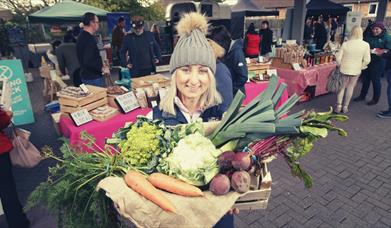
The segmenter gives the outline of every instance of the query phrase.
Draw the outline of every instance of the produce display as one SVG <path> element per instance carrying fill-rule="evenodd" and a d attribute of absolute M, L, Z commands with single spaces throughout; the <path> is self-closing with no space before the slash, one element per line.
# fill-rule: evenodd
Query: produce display
<path fill-rule="evenodd" d="M 85 97 L 89 95 L 91 93 L 87 92 L 87 93 L 83 91 L 80 87 L 69 86 L 62 89 L 62 90 L 57 93 L 60 95 L 69 97 L 80 98 Z"/>
<path fill-rule="evenodd" d="M 120 95 L 126 93 L 126 91 L 125 91 L 120 87 L 122 86 L 111 86 L 107 87 L 107 94 L 112 95 Z"/>
<path fill-rule="evenodd" d="M 52 174 L 47 181 L 40 184 L 29 198 L 29 207 L 41 204 L 47 207 L 60 216 L 59 225 L 86 227 L 117 227 L 121 226 L 116 212 L 108 197 L 114 201 L 117 199 L 109 193 L 107 198 L 102 192 L 96 191 L 97 184 L 114 176 L 123 178 L 127 190 L 131 189 L 137 196 L 152 202 L 155 208 L 139 217 L 130 217 L 138 224 L 143 224 L 143 221 L 158 217 L 167 221 L 178 221 L 169 216 L 182 215 L 184 219 L 201 215 L 189 213 L 185 215 L 179 210 L 181 201 L 173 200 L 179 197 L 183 199 L 190 198 L 194 199 L 194 208 L 206 197 L 210 200 L 229 195 L 236 199 L 249 191 L 252 177 L 259 176 L 264 162 L 271 157 L 280 157 L 286 160 L 293 174 L 303 180 L 306 187 L 311 187 L 313 178 L 300 167 L 300 159 L 311 151 L 316 140 L 326 137 L 329 131 L 336 131 L 342 136 L 347 136 L 346 132 L 334 125 L 336 121 L 347 121 L 347 116 L 333 114 L 332 110 L 322 113 L 311 111 L 301 111 L 293 114 L 289 112 L 299 99 L 295 94 L 279 107 L 278 104 L 287 84 L 278 84 L 278 78 L 272 75 L 267 89 L 242 109 L 244 94 L 238 91 L 222 120 L 210 131 L 203 122 L 198 121 L 185 125 L 167 126 L 160 120 L 151 120 L 140 116 L 137 121 L 113 133 L 112 138 L 107 140 L 105 147 L 91 153 L 77 153 L 66 140 L 61 149 L 64 159 L 57 157 L 48 147 L 44 151 L 47 157 L 56 159 L 59 163 L 48 171 Z M 83 145 L 93 149 L 94 139 L 84 132 L 81 136 Z M 146 210 L 143 204 L 139 204 L 136 211 Z M 213 218 L 214 224 L 226 211 Z M 220 204 L 212 204 L 217 208 Z M 214 208 L 207 208 L 208 212 Z"/>
<path fill-rule="evenodd" d="M 11 106 L 12 101 L 11 100 L 11 96 L 12 90 L 11 92 L 11 87 L 8 82 L 8 80 L 4 79 L 0 79 L 0 106 L 2 106 L 6 109 L 8 110 Z"/>
<path fill-rule="evenodd" d="M 287 45 L 283 47 L 279 48 L 276 48 L 276 58 L 280 58 L 283 59 L 283 62 L 288 64 L 297 63 L 301 64 L 303 61 L 304 56 L 306 51 L 303 46 L 295 44 L 296 45 Z"/>
<path fill-rule="evenodd" d="M 89 112 L 93 119 L 100 121 L 104 121 L 112 117 L 118 113 L 117 109 L 111 107 L 107 105 L 104 106 L 100 107 L 99 107 Z"/>

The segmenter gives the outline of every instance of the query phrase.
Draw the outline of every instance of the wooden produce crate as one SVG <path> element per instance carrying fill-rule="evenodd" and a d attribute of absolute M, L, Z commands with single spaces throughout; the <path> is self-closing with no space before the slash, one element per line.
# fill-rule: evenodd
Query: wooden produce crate
<path fill-rule="evenodd" d="M 8 81 L 8 79 L 2 78 L 0 78 L 0 105 L 1 105 L 7 110 L 9 110 L 10 109 L 12 105 L 12 101 L 11 97 L 12 93 L 12 89 Z"/>
<path fill-rule="evenodd" d="M 268 204 L 268 200 L 270 196 L 271 192 L 271 188 L 272 180 L 271 175 L 267 167 L 267 163 L 264 163 L 261 175 L 257 177 L 252 175 L 251 180 L 250 190 L 238 199 L 233 207 L 233 208 L 237 208 L 240 210 L 247 210 L 266 209 Z"/>
<path fill-rule="evenodd" d="M 143 76 L 145 77 L 132 78 L 132 88 L 140 88 L 153 87 L 151 86 L 155 83 L 159 83 L 159 87 L 165 87 L 170 85 L 171 83 L 171 79 L 160 74 L 154 74 L 156 75 Z"/>
<path fill-rule="evenodd" d="M 88 85 L 86 85 L 90 93 L 88 96 L 78 98 L 67 96 L 62 95 L 58 93 L 57 96 L 59 97 L 60 109 L 62 113 L 70 113 L 78 111 L 82 109 L 87 109 L 85 110 L 89 111 L 94 109 L 105 105 L 108 104 L 107 94 L 107 90 L 108 89 L 99 87 Z"/>

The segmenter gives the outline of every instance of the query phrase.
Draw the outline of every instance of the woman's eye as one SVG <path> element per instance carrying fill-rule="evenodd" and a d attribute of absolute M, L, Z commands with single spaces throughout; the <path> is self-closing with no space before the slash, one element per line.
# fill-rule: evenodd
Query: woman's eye
<path fill-rule="evenodd" d="M 185 67 L 180 69 L 182 70 L 180 71 L 182 71 L 186 73 L 190 72 L 189 68 Z"/>
<path fill-rule="evenodd" d="M 204 68 L 202 68 L 198 71 L 200 71 L 200 73 L 204 74 L 208 73 L 208 69 Z"/>

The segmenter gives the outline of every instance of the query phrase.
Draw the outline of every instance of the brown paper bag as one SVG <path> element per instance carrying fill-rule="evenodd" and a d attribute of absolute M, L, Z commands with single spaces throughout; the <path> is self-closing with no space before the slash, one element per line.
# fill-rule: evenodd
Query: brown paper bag
<path fill-rule="evenodd" d="M 117 177 L 108 177 L 100 181 L 97 188 L 105 191 L 107 196 L 113 201 L 120 215 L 134 223 L 137 227 L 150 228 L 190 228 L 202 228 L 214 226 L 218 221 L 222 217 L 231 209 L 237 199 L 239 198 L 240 194 L 235 192 L 231 192 L 223 196 L 216 196 L 207 190 L 204 197 L 185 197 L 169 193 L 162 191 L 163 195 L 165 196 L 173 203 L 177 210 L 177 214 L 164 211 L 158 206 L 140 195 L 127 186 L 123 178 Z"/>

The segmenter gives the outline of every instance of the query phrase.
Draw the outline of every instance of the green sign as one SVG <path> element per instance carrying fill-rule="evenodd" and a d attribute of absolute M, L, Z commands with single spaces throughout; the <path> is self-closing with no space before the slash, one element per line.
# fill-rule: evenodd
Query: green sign
<path fill-rule="evenodd" d="M 14 125 L 20 125 L 32 123 L 35 121 L 34 118 L 29 95 L 22 65 L 20 60 L 0 60 L 0 78 L 7 78 L 12 90 L 11 98 L 12 102 L 13 120 Z"/>

